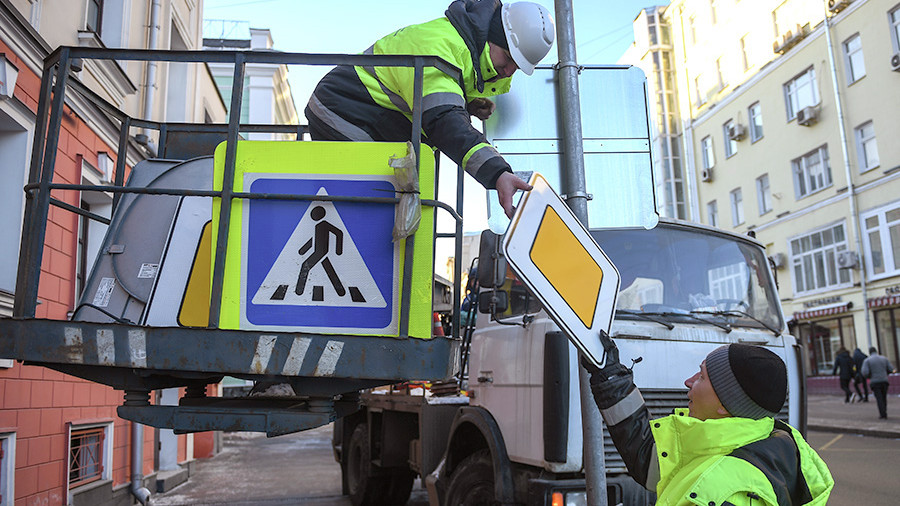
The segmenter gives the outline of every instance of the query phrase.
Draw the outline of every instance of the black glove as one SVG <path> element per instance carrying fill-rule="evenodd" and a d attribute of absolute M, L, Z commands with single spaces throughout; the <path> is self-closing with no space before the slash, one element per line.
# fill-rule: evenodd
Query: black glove
<path fill-rule="evenodd" d="M 595 402 L 600 410 L 607 409 L 626 397 L 635 387 L 633 381 L 633 372 L 619 362 L 619 351 L 612 339 L 605 332 L 600 330 L 600 339 L 604 349 L 605 361 L 603 368 L 598 368 L 581 356 L 581 362 L 591 375 L 590 383 Z"/>

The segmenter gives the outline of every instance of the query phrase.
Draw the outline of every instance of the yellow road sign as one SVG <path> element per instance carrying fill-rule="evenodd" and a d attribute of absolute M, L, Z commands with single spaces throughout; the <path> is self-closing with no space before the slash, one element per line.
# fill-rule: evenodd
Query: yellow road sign
<path fill-rule="evenodd" d="M 604 352 L 598 337 L 599 330 L 609 331 L 612 320 L 619 283 L 619 274 L 611 262 L 566 205 L 540 174 L 535 173 L 529 182 L 534 188 L 523 196 L 504 238 L 503 247 L 509 265 L 541 302 L 549 314 L 587 358 L 599 366 Z"/>

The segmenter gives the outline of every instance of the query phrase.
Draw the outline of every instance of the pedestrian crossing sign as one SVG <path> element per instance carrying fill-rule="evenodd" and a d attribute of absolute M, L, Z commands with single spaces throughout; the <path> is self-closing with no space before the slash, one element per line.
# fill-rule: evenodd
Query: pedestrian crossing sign
<path fill-rule="evenodd" d="M 227 250 L 220 328 L 290 331 L 331 334 L 398 336 L 405 241 L 392 242 L 395 206 L 391 203 L 355 202 L 323 199 L 327 197 L 395 197 L 397 187 L 389 159 L 407 155 L 406 143 L 367 143 L 238 141 L 234 185 L 235 192 L 321 196 L 321 200 L 238 199 L 233 203 Z M 411 337 L 431 338 L 433 208 L 423 206 L 421 223 L 415 236 L 409 330 Z M 434 179 L 433 156 L 423 157 L 420 170 L 421 198 L 433 198 Z M 224 171 L 225 142 L 215 152 L 215 188 L 220 189 Z M 219 200 L 213 200 L 213 231 L 218 229 Z"/>

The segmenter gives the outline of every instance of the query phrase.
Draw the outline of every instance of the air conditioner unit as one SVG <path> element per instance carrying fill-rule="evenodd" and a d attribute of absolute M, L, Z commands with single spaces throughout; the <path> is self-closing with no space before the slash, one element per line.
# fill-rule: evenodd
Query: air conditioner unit
<path fill-rule="evenodd" d="M 799 125 L 806 126 L 810 126 L 817 121 L 817 111 L 813 106 L 808 106 L 803 108 L 798 111 L 796 117 Z"/>
<path fill-rule="evenodd" d="M 891 58 L 891 66 L 893 71 L 897 71 L 900 72 L 900 53 L 895 53 Z"/>
<path fill-rule="evenodd" d="M 859 261 L 858 257 L 856 253 L 852 251 L 843 251 L 838 253 L 837 260 L 838 267 L 841 269 L 854 269 L 858 267 Z"/>
<path fill-rule="evenodd" d="M 728 132 L 728 138 L 731 140 L 739 141 L 744 139 L 746 135 L 746 130 L 744 126 L 738 123 L 734 123 L 728 127 L 727 134 Z"/>
<path fill-rule="evenodd" d="M 828 0 L 828 10 L 831 12 L 836 14 L 846 8 L 850 4 L 852 0 Z"/>
<path fill-rule="evenodd" d="M 701 180 L 704 182 L 711 182 L 713 179 L 713 170 L 714 169 L 711 168 L 707 169 L 703 169 L 701 172 Z"/>
<path fill-rule="evenodd" d="M 770 265 L 773 269 L 777 269 L 785 267 L 786 263 L 786 255 L 783 253 L 777 253 L 773 255 L 767 257 L 768 258 Z"/>

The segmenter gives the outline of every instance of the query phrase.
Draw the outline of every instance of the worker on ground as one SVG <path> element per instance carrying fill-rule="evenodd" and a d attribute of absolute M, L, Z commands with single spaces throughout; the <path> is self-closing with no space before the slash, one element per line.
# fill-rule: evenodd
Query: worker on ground
<path fill-rule="evenodd" d="M 513 74 L 518 69 L 529 75 L 548 52 L 554 40 L 554 22 L 543 6 L 530 2 L 502 3 L 498 0 L 457 0 L 452 2 L 442 18 L 399 29 L 377 41 L 364 54 L 410 54 L 438 56 L 462 70 L 462 83 L 433 67 L 424 68 L 422 124 L 422 141 L 446 154 L 487 189 L 497 189 L 500 204 L 510 217 L 513 210 L 512 197 L 518 189 L 529 190 L 530 186 L 512 173 L 510 166 L 471 123 L 470 114 L 486 121 L 495 108 L 489 98 L 509 91 Z M 408 141 L 411 137 L 414 72 L 412 68 L 338 66 L 327 74 L 317 85 L 305 109 L 312 140 L 371 141 Z"/>
<path fill-rule="evenodd" d="M 619 363 L 617 348 L 605 334 L 603 338 L 608 357 L 603 370 L 590 365 L 592 392 L 613 440 L 631 475 L 637 482 L 658 494 L 657 505 L 782 506 L 807 504 L 824 506 L 835 483 L 826 465 L 797 430 L 774 418 L 784 404 L 787 393 L 786 367 L 777 355 L 762 347 L 740 344 L 724 345 L 713 350 L 700 365 L 700 371 L 684 381 L 688 389 L 688 408 L 676 410 L 673 415 L 653 420 L 632 378 L 632 371 Z"/>

